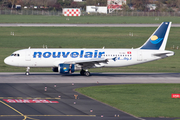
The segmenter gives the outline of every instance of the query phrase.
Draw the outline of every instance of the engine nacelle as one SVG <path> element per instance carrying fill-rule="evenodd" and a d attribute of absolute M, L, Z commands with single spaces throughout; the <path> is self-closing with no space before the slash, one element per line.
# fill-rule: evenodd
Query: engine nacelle
<path fill-rule="evenodd" d="M 75 70 L 75 64 L 59 64 L 58 70 L 60 74 L 66 74 L 73 73 Z"/>

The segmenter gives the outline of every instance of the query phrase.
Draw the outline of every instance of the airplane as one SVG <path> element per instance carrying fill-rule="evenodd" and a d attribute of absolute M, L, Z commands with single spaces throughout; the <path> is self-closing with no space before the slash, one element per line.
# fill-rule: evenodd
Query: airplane
<path fill-rule="evenodd" d="M 52 67 L 52 71 L 54 72 L 58 72 L 63 75 L 66 74 L 71 74 L 76 71 L 80 71 L 80 74 L 83 75 L 90 76 L 90 72 L 87 70 L 91 68 L 112 67 L 120 67 L 133 65 L 140 64 L 168 57 L 174 55 L 174 52 L 165 50 L 166 45 L 169 33 L 170 32 L 171 22 L 162 22 L 161 24 L 155 31 L 141 47 L 134 49 L 105 49 L 104 47 L 101 49 L 96 48 L 88 49 L 83 48 L 77 49 L 60 49 L 55 48 L 51 49 L 47 48 L 39 48 L 33 49 L 29 47 L 28 49 L 22 49 L 14 52 L 8 57 L 4 59 L 4 62 L 8 65 L 22 67 L 27 67 L 25 75 L 29 75 L 30 66 L 31 67 Z"/>

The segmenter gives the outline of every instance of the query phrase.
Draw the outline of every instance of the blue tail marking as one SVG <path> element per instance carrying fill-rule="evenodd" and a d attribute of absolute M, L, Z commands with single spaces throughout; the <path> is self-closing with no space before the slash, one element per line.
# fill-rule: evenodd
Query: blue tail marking
<path fill-rule="evenodd" d="M 140 49 L 149 49 L 158 50 L 161 46 L 164 40 L 164 38 L 166 34 L 168 27 L 170 23 L 171 22 L 163 22 L 159 27 L 151 36 L 147 41 Z"/>

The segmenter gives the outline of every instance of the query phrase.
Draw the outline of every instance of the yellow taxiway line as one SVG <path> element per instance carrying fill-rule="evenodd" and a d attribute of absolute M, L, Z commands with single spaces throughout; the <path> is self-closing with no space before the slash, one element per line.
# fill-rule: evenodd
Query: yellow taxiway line
<path fill-rule="evenodd" d="M 26 115 L 23 114 L 14 108 L 4 102 L 0 100 L 0 104 L 1 103 L 13 110 L 19 114 L 21 114 L 18 116 L 23 116 L 25 118 L 22 120 L 26 120 L 27 118 L 30 119 L 35 120 L 39 120 L 37 119 L 31 118 Z"/>
<path fill-rule="evenodd" d="M 22 120 L 26 120 L 27 118 L 30 119 L 34 120 L 38 120 L 39 119 L 30 118 L 33 117 L 44 117 L 42 116 L 49 117 L 56 117 L 65 116 L 69 116 L 73 117 L 71 116 L 76 117 L 96 117 L 96 115 L 25 115 L 19 111 L 9 105 L 4 102 L 0 100 L 0 104 L 1 103 L 13 110 L 19 114 L 20 115 L 0 115 L 0 117 L 21 117 L 21 116 L 25 118 Z"/>

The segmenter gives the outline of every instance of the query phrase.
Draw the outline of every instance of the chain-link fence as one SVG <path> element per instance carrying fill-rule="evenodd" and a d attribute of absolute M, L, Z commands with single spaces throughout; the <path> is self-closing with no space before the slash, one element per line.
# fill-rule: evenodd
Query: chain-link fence
<path fill-rule="evenodd" d="M 103 16 L 101 15 L 106 16 L 156 16 L 154 17 L 159 16 L 180 16 L 180 12 L 136 12 L 132 11 L 132 12 L 119 11 L 115 11 L 112 13 L 103 14 L 97 13 L 89 13 L 91 14 L 84 12 L 83 11 L 81 15 L 92 15 Z"/>
<path fill-rule="evenodd" d="M 60 11 L 53 11 L 39 10 L 0 10 L 0 15 L 47 15 L 54 16 L 52 15 L 57 16 L 61 16 L 62 14 L 62 12 Z"/>
<path fill-rule="evenodd" d="M 90 15 L 95 16 L 180 16 L 180 12 L 139 12 L 131 11 L 133 12 L 119 11 L 115 11 L 112 13 L 103 14 L 99 13 L 93 13 L 81 12 L 81 15 L 84 16 L 92 16 Z M 6 9 L 8 10 L 0 10 L 0 15 L 42 15 L 57 16 L 63 16 L 62 11 L 56 11 L 40 10 L 12 10 Z"/>

